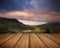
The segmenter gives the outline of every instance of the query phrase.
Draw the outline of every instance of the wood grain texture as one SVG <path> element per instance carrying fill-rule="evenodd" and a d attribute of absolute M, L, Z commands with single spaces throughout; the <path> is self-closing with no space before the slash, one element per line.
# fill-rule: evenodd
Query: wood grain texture
<path fill-rule="evenodd" d="M 47 46 L 45 46 L 45 44 L 40 40 L 36 34 L 30 34 L 30 38 L 31 48 L 47 48 Z"/>
<path fill-rule="evenodd" d="M 3 45 L 0 46 L 0 48 L 12 48 L 19 38 L 20 38 L 21 34 L 15 34 L 15 36 L 14 36 L 3 44 Z"/>
<path fill-rule="evenodd" d="M 29 34 L 24 34 L 21 38 L 20 40 L 19 38 L 19 40 L 15 46 L 14 48 L 28 48 L 29 38 Z"/>
<path fill-rule="evenodd" d="M 57 44 L 49 38 L 48 39 L 45 35 L 44 37 L 44 33 L 43 35 L 41 34 L 39 35 L 38 33 L 38 35 L 48 47 L 49 48 L 60 48 L 60 45 Z"/>
<path fill-rule="evenodd" d="M 23 33 L 19 34 L 0 34 L 0 48 L 60 48 L 60 34 L 28 34 L 30 33 L 26 34 L 21 34 Z"/>

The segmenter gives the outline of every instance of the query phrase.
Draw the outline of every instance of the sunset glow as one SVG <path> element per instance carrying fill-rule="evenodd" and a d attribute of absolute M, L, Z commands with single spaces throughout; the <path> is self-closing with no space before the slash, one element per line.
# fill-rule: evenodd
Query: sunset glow
<path fill-rule="evenodd" d="M 42 24 L 44 22 L 45 23 L 45 22 L 60 22 L 60 0 L 59 1 L 55 1 L 55 0 L 6 0 L 6 1 L 4 0 L 4 1 L 1 0 L 0 2 L 0 17 L 5 17 L 5 18 L 13 18 L 13 19 L 26 20 L 22 22 L 26 23 L 27 20 L 27 24 L 35 24 L 35 23 Z M 30 23 L 28 23 L 29 21 L 31 21 Z M 31 23 L 31 22 L 33 22 Z M 35 22 L 34 21 L 35 21 Z"/>

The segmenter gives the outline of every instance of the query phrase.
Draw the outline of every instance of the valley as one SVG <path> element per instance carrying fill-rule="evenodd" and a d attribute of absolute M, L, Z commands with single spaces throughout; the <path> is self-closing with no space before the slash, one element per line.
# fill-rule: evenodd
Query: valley
<path fill-rule="evenodd" d="M 15 19 L 4 18 L 0 18 L 0 33 L 25 33 L 23 32 L 30 33 L 60 33 L 60 23 L 58 22 L 53 22 L 45 24 L 34 26 L 32 26 L 26 25 L 22 23 Z"/>

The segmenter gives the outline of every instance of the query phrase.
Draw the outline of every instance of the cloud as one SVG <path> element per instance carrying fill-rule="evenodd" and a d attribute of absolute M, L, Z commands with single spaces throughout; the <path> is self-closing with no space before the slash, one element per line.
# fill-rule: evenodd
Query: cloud
<path fill-rule="evenodd" d="M 29 13 L 18 11 L 12 11 L 14 12 L 10 12 L 0 13 L 0 17 L 4 17 L 11 18 L 18 18 L 22 16 L 24 17 L 28 17 L 29 15 Z"/>
<path fill-rule="evenodd" d="M 59 19 L 60 21 L 60 0 L 0 0 L 0 17 L 13 18 L 19 19 L 28 20 L 41 21 L 56 21 L 60 22 Z"/>
<path fill-rule="evenodd" d="M 34 19 L 35 20 L 39 19 L 42 21 L 46 21 L 44 20 L 49 21 L 59 21 L 60 19 L 60 14 L 55 12 L 50 12 L 42 13 L 38 13 L 26 11 L 13 11 L 15 12 L 10 12 L 0 13 L 0 17 L 13 18 L 20 19 L 18 18 L 22 17 L 22 19 L 31 19 L 29 20 Z M 41 18 L 42 18 L 43 19 L 41 19 Z"/>
<path fill-rule="evenodd" d="M 22 24 L 31 25 L 40 25 L 48 23 L 46 22 L 40 22 L 34 21 L 22 20 L 17 19 L 18 21 L 24 23 Z"/>
<path fill-rule="evenodd" d="M 26 9 L 31 10 L 36 9 L 40 11 L 40 10 L 45 11 L 51 11 L 60 12 L 60 0 L 0 0 L 0 11 L 2 9 L 7 11 L 11 11 L 22 10 Z"/>
<path fill-rule="evenodd" d="M 24 3 L 24 0 L 0 0 L 0 11 L 2 9 L 8 11 L 21 10 L 24 8 L 22 7 Z"/>

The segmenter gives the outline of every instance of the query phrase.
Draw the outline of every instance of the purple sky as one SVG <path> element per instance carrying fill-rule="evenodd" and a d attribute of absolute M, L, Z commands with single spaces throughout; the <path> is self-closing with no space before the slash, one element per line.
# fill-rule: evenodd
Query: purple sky
<path fill-rule="evenodd" d="M 60 22 L 60 0 L 0 0 L 0 17 L 13 18 L 15 18 L 19 20 L 22 20 L 35 22 L 39 22 L 39 23 L 44 22 Z M 38 23 L 37 23 L 37 24 L 38 24 Z"/>

